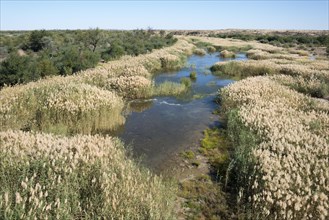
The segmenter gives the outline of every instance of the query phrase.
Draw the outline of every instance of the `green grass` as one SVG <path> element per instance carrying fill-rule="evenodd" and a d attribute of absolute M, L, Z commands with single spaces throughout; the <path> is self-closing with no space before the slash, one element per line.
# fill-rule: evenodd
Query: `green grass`
<path fill-rule="evenodd" d="M 276 73 L 276 71 L 270 67 L 262 66 L 245 66 L 242 64 L 238 62 L 233 61 L 231 62 L 226 62 L 228 63 L 218 65 L 218 64 L 213 65 L 210 69 L 213 75 L 217 75 L 220 76 L 225 75 L 237 77 L 241 79 L 251 76 L 266 75 L 264 74 L 272 75 Z"/>
<path fill-rule="evenodd" d="M 202 219 L 228 219 L 229 215 L 228 212 L 228 207 L 225 198 L 225 194 L 221 190 L 220 186 L 212 181 L 209 176 L 205 175 L 201 175 L 193 179 L 184 181 L 180 183 L 180 187 L 179 196 L 185 199 L 184 207 L 188 208 L 186 215 L 186 219 L 191 219 L 195 220 Z"/>
<path fill-rule="evenodd" d="M 152 95 L 155 96 L 177 96 L 182 94 L 186 92 L 190 86 L 186 86 L 186 84 L 182 82 L 183 83 L 177 83 L 167 81 L 153 87 Z"/>
<path fill-rule="evenodd" d="M 191 160 L 191 159 L 195 159 L 195 153 L 194 152 L 190 150 L 186 150 L 186 151 L 181 152 L 181 154 L 180 154 L 183 158 Z"/>
<path fill-rule="evenodd" d="M 199 152 L 206 156 L 208 159 L 210 163 L 213 168 L 213 172 L 217 177 L 218 179 L 223 180 L 225 179 L 226 173 L 227 168 L 230 161 L 230 150 L 231 146 L 229 141 L 227 137 L 226 131 L 224 129 L 220 129 L 214 128 L 216 129 L 206 129 L 204 132 L 204 136 L 202 140 L 201 141 L 201 147 L 199 148 Z"/>
<path fill-rule="evenodd" d="M 239 46 L 241 47 L 233 46 L 217 46 L 217 50 L 223 51 L 221 50 L 226 50 L 234 52 L 245 52 L 253 48 L 251 45 L 247 45 L 243 46 Z"/>

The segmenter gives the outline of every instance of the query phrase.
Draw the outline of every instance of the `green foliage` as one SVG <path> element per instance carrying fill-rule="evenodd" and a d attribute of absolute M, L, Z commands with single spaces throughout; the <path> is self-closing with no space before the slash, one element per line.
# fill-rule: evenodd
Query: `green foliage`
<path fill-rule="evenodd" d="M 187 208 L 186 219 L 190 219 L 194 220 L 199 219 L 228 219 L 229 217 L 228 207 L 226 201 L 225 196 L 221 189 L 220 185 L 212 182 L 209 176 L 201 175 L 195 178 L 190 180 L 186 180 L 180 183 L 180 189 L 179 196 L 184 198 L 185 202 L 184 206 Z"/>
<path fill-rule="evenodd" d="M 121 46 L 119 42 L 115 41 L 114 41 L 109 48 L 102 52 L 101 56 L 105 61 L 109 61 L 109 60 L 118 58 L 124 55 L 125 53 L 125 48 L 122 46 Z"/>
<path fill-rule="evenodd" d="M 190 159 L 188 160 L 193 159 L 195 158 L 195 153 L 194 152 L 190 150 L 185 150 L 187 151 L 183 151 L 181 154 L 182 157 L 186 159 Z"/>
<path fill-rule="evenodd" d="M 70 75 L 76 72 L 89 68 L 95 67 L 99 61 L 100 59 L 100 55 L 89 50 L 82 50 L 80 49 L 76 46 L 70 46 L 72 47 L 63 48 L 56 59 L 56 65 L 61 75 Z"/>
<path fill-rule="evenodd" d="M 227 63 L 218 65 L 218 64 L 213 65 L 210 69 L 214 75 L 227 75 L 237 77 L 240 79 L 243 78 L 250 76 L 256 76 L 268 74 L 271 75 L 275 73 L 275 69 L 274 71 L 271 67 L 261 65 L 259 66 L 244 66 L 238 62 L 229 62 Z"/>
<path fill-rule="evenodd" d="M 10 85 L 37 80 L 48 75 L 69 75 L 85 69 L 95 67 L 101 59 L 107 61 L 119 58 L 124 55 L 135 55 L 144 54 L 163 47 L 172 45 L 177 41 L 172 34 L 166 34 L 162 32 L 158 34 L 153 31 L 138 30 L 130 31 L 108 31 L 97 29 L 81 30 L 51 31 L 41 30 L 21 32 L 3 32 L 1 38 L 0 46 L 1 56 L 6 62 L 1 62 L 0 87 L 2 87 L 5 83 Z M 27 57 L 19 57 L 16 53 L 18 49 L 23 49 Z M 8 55 L 12 53 L 17 55 Z"/>
<path fill-rule="evenodd" d="M 47 76 L 58 75 L 58 70 L 55 66 L 54 62 L 50 59 L 46 57 L 40 57 L 40 58 L 36 60 L 34 68 L 35 69 L 34 71 L 38 76 L 42 78 Z"/>
<path fill-rule="evenodd" d="M 191 80 L 196 80 L 197 78 L 197 73 L 194 71 L 192 71 L 189 76 Z"/>
<path fill-rule="evenodd" d="M 228 121 L 227 130 L 229 139 L 234 147 L 234 151 L 233 158 L 229 165 L 227 174 L 226 185 L 228 185 L 232 191 L 233 195 L 237 195 L 238 191 L 243 188 L 244 190 L 244 194 L 245 204 L 251 191 L 251 179 L 253 172 L 254 159 L 252 155 L 252 151 L 260 142 L 260 138 L 244 125 L 241 120 L 237 109 L 233 109 L 228 112 Z"/>
<path fill-rule="evenodd" d="M 304 44 L 313 45 L 324 46 L 328 45 L 329 41 L 329 35 L 324 35 L 316 36 L 305 34 L 292 35 L 291 33 L 290 35 L 284 34 L 270 34 L 263 35 L 255 34 L 233 33 L 226 33 L 222 34 L 212 34 L 208 35 L 211 37 L 226 38 L 231 38 L 243 40 L 248 41 L 252 40 L 256 40 L 262 43 L 268 43 L 274 45 L 280 46 L 283 44 Z"/>
<path fill-rule="evenodd" d="M 47 36 L 47 34 L 46 30 L 34 30 L 36 31 L 32 31 L 29 37 L 28 48 L 36 52 L 40 51 L 45 45 L 43 41 L 43 38 Z"/>
<path fill-rule="evenodd" d="M 186 92 L 188 88 L 184 83 L 178 83 L 167 81 L 166 81 L 162 83 L 158 85 L 157 85 L 153 88 L 152 95 L 155 96 L 176 96 Z"/>
<path fill-rule="evenodd" d="M 0 77 L 0 86 L 5 85 L 3 84 L 11 85 L 25 82 L 27 77 L 31 77 L 33 79 L 37 78 L 33 76 L 32 76 L 30 71 L 29 70 L 29 69 L 31 58 L 27 56 L 20 56 L 16 53 L 11 53 L 2 63 L 1 61 L 0 72 L 1 72 Z"/>

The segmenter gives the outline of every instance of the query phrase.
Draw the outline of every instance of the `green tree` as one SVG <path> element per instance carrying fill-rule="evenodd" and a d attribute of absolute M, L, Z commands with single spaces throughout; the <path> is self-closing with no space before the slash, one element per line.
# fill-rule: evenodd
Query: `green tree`
<path fill-rule="evenodd" d="M 22 83 L 31 80 L 28 78 L 32 77 L 29 74 L 31 58 L 27 56 L 20 56 L 16 53 L 11 53 L 5 60 L 1 62 L 0 69 L 0 87 L 4 86 L 4 84 L 11 85 L 17 84 L 18 83 Z"/>
<path fill-rule="evenodd" d="M 57 68 L 55 67 L 54 62 L 47 57 L 42 57 L 38 59 L 35 64 L 34 69 L 33 71 L 38 75 L 41 77 L 51 76 L 54 75 L 58 75 L 59 72 Z"/>
<path fill-rule="evenodd" d="M 100 60 L 100 56 L 99 53 L 95 53 L 87 49 L 83 50 L 81 49 L 77 46 L 69 46 L 71 47 L 64 48 L 60 53 L 56 62 L 56 65 L 59 70 L 61 75 L 70 75 L 76 72 L 89 68 L 95 67 Z"/>
<path fill-rule="evenodd" d="M 108 49 L 103 52 L 102 53 L 102 59 L 105 59 L 103 60 L 108 61 L 113 58 L 118 58 L 124 55 L 125 53 L 124 47 L 121 46 L 119 42 L 115 41 L 114 41 Z"/>
<path fill-rule="evenodd" d="M 37 52 L 41 50 L 45 46 L 43 41 L 42 38 L 47 36 L 47 32 L 44 30 L 34 30 L 36 31 L 32 31 L 29 37 L 29 41 L 28 45 L 30 49 L 31 49 L 35 52 Z"/>
<path fill-rule="evenodd" d="M 102 31 L 98 28 L 94 29 L 91 29 L 86 32 L 85 39 L 87 46 L 91 46 L 92 47 L 92 51 L 95 52 L 96 48 L 103 38 L 103 36 Z"/>

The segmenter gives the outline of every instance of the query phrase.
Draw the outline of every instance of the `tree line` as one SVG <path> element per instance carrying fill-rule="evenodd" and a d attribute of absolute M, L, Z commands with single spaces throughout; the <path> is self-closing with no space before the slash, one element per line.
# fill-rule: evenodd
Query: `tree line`
<path fill-rule="evenodd" d="M 102 30 L 97 28 L 86 30 L 65 30 L 50 31 L 44 30 L 1 32 L 0 51 L 0 59 L 2 60 L 0 64 L 0 87 L 7 85 L 12 85 L 20 83 L 24 83 L 37 80 L 44 77 L 55 75 L 70 75 L 83 70 L 94 67 L 101 61 L 105 62 L 110 60 L 117 59 L 125 55 L 135 55 L 144 54 L 163 47 L 172 45 L 177 41 L 172 34 L 168 34 L 164 31 L 155 31 L 151 29 L 145 30 L 121 31 L 114 31 Z"/>

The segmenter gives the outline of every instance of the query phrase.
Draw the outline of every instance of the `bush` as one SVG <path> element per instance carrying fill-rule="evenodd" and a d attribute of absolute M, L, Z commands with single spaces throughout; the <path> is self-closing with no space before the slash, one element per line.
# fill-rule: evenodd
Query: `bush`
<path fill-rule="evenodd" d="M 31 58 L 27 56 L 20 56 L 16 53 L 11 53 L 5 60 L 1 62 L 0 71 L 1 72 L 0 77 L 0 86 L 1 88 L 4 84 L 11 85 L 17 84 L 19 83 L 23 83 L 27 81 L 35 80 L 39 78 L 38 76 L 33 76 L 29 70 L 30 70 Z"/>
<path fill-rule="evenodd" d="M 99 62 L 101 58 L 106 61 L 117 59 L 124 55 L 136 55 L 148 53 L 155 49 L 157 49 L 172 45 L 177 41 L 172 34 L 163 35 L 159 35 L 153 32 L 140 30 L 128 31 L 106 31 L 97 29 L 84 30 L 50 31 L 40 30 L 29 32 L 18 32 L 13 34 L 10 32 L 4 32 L 3 40 L 1 44 L 0 49 L 3 53 L 3 58 L 7 59 L 4 70 L 10 66 L 16 66 L 18 61 L 9 56 L 11 52 L 23 49 L 28 58 L 20 58 L 20 62 L 27 61 L 24 64 L 25 68 L 21 69 L 20 67 L 12 68 L 8 77 L 3 75 L 3 71 L 1 71 L 0 76 L 3 82 L 0 82 L 0 87 L 6 84 L 11 84 L 33 81 L 46 76 L 55 74 L 66 75 L 70 75 L 79 71 L 94 67 Z M 13 64 L 7 64 L 13 61 Z"/>
<path fill-rule="evenodd" d="M 76 72 L 89 68 L 95 67 L 100 60 L 100 55 L 89 50 L 81 50 L 77 47 L 76 46 L 73 46 L 62 49 L 58 58 L 56 61 L 57 68 L 59 69 L 61 75 L 70 75 Z"/>

